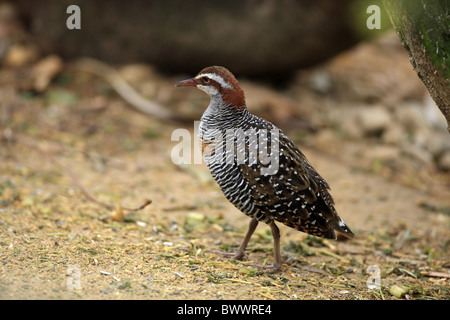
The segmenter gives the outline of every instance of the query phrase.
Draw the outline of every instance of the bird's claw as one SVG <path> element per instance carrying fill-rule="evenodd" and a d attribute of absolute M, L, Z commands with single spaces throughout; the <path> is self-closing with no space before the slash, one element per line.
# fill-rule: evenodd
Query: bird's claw
<path fill-rule="evenodd" d="M 243 263 L 243 265 L 256 267 L 259 268 L 267 270 L 270 273 L 274 273 L 278 272 L 281 268 L 281 264 L 265 265 L 256 264 L 252 263 Z"/>

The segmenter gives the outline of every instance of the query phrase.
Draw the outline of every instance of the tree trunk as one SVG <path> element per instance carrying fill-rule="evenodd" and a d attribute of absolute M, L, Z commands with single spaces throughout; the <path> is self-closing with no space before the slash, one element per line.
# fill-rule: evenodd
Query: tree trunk
<path fill-rule="evenodd" d="M 403 45 L 409 53 L 411 62 L 414 69 L 429 91 L 431 96 L 447 120 L 449 134 L 450 132 L 450 25 L 449 4 L 449 0 L 383 0 L 383 4 L 395 29 L 398 34 Z"/>

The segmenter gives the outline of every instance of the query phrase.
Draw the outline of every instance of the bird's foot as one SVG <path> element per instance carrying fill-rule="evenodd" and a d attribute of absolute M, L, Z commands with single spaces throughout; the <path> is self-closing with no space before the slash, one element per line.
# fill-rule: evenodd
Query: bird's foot
<path fill-rule="evenodd" d="M 222 252 L 220 251 L 208 249 L 206 251 L 232 259 L 237 260 L 243 260 L 248 258 L 247 254 L 245 252 L 241 251 L 238 250 L 237 252 L 233 253 Z"/>

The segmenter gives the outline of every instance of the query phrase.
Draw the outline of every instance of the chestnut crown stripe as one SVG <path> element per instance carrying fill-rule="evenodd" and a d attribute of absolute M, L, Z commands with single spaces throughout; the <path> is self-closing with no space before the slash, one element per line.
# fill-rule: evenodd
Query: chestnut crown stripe
<path fill-rule="evenodd" d="M 222 97 L 223 102 L 231 107 L 235 110 L 241 110 L 245 108 L 245 96 L 243 91 L 240 87 L 238 82 L 232 73 L 225 68 L 221 66 L 211 66 L 205 68 L 199 72 L 195 79 L 197 80 L 201 80 L 203 76 L 212 76 L 210 80 L 214 81 L 220 88 L 216 88 L 220 93 Z M 202 84 L 203 86 L 207 86 L 209 84 Z M 213 83 L 209 86 L 215 86 Z"/>

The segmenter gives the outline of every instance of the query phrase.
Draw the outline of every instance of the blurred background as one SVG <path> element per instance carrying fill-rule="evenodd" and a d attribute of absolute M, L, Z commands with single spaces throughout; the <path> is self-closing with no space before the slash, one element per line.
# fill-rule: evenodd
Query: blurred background
<path fill-rule="evenodd" d="M 411 66 L 406 52 L 400 44 L 380 1 L 355 0 L 281 1 L 186 1 L 180 0 L 158 1 L 87 1 L 18 0 L 0 2 L 0 55 L 2 70 L 0 79 L 3 90 L 31 98 L 62 99 L 64 103 L 75 103 L 87 93 L 74 90 L 94 90 L 90 87 L 74 88 L 77 81 L 73 72 L 68 72 L 70 66 L 92 73 L 111 82 L 111 76 L 106 69 L 87 63 L 75 63 L 80 57 L 88 57 L 116 69 L 121 77 L 143 97 L 187 120 L 198 119 L 203 111 L 204 96 L 180 90 L 174 91 L 171 82 L 197 73 L 208 65 L 225 65 L 242 81 L 247 93 L 248 108 L 276 123 L 294 128 L 300 137 L 308 130 L 320 141 L 337 137 L 351 142 L 368 138 L 376 146 L 364 152 L 373 166 L 397 175 L 410 161 L 413 173 L 418 167 L 443 172 L 450 170 L 450 142 L 445 131 L 445 121 Z M 65 12 L 71 3 L 80 6 L 80 29 L 70 29 L 65 25 L 72 13 Z M 367 25 L 369 4 L 380 7 L 380 29 L 369 29 Z M 156 117 L 166 115 L 160 109 Z M 404 153 L 406 160 L 398 157 Z"/>
<path fill-rule="evenodd" d="M 21 0 L 15 2 L 22 23 L 33 36 L 42 53 L 59 53 L 64 59 L 85 55 L 112 63 L 129 63 L 135 61 L 150 63 L 165 71 L 195 73 L 206 65 L 226 65 L 238 75 L 248 75 L 278 77 L 291 74 L 294 70 L 317 64 L 350 47 L 366 36 L 374 36 L 378 31 L 367 32 L 365 9 L 374 1 L 347 0 L 339 2 L 328 0 L 321 0 L 314 3 L 305 0 L 295 1 L 184 1 L 180 0 L 160 1 L 111 1 L 107 4 L 101 1 L 39 1 Z M 82 8 L 82 29 L 75 32 L 65 28 L 67 18 L 66 9 L 72 3 Z M 383 14 L 383 26 L 387 27 L 387 16 Z"/>

